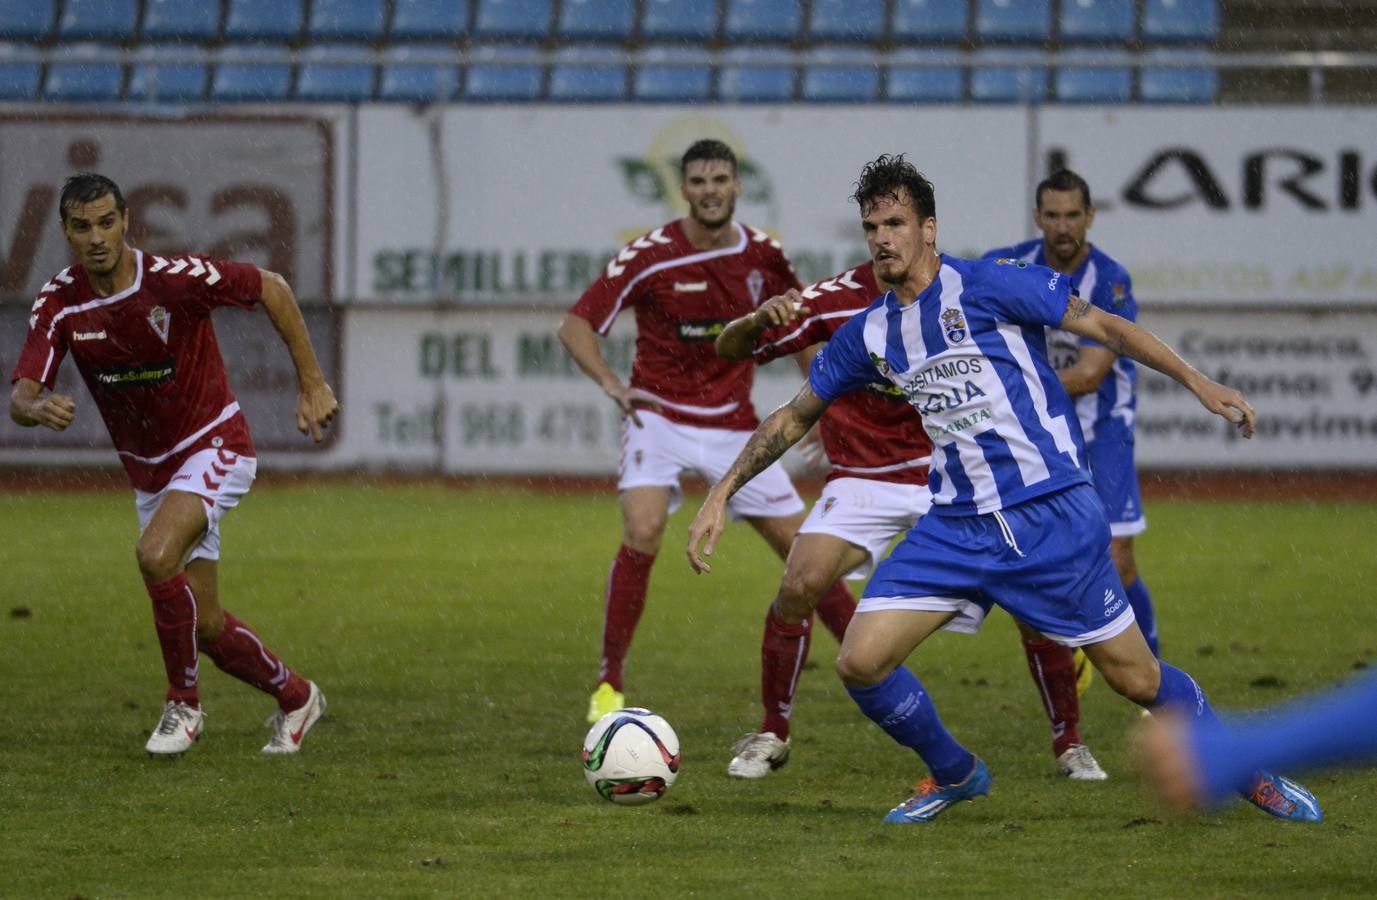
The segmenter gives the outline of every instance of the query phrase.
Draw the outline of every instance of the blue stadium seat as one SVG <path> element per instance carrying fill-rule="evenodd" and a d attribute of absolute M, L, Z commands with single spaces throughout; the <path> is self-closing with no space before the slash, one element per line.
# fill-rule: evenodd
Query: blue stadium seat
<path fill-rule="evenodd" d="M 1031 43 L 1040 43 L 1049 39 L 1051 27 L 1051 9 L 1050 0 L 977 0 L 974 21 L 974 31 L 978 41 L 1013 41 Z"/>
<path fill-rule="evenodd" d="M 624 41 L 630 38 L 634 24 L 634 0 L 564 0 L 561 6 L 557 35 L 565 39 L 591 39 Z"/>
<path fill-rule="evenodd" d="M 633 77 L 632 99 L 645 102 L 705 102 L 710 98 L 711 68 L 704 60 L 702 52 L 689 48 L 650 48 L 639 55 L 637 67 Z"/>
<path fill-rule="evenodd" d="M 1058 102 L 1073 103 L 1126 103 L 1132 99 L 1132 71 L 1129 66 L 1101 65 L 1060 66 L 1053 75 L 1053 96 Z"/>
<path fill-rule="evenodd" d="M 217 38 L 220 24 L 220 5 L 202 0 L 146 0 L 142 32 L 143 40 L 150 41 L 207 42 Z"/>
<path fill-rule="evenodd" d="M 220 51 L 212 78 L 210 98 L 217 101 L 244 101 L 251 102 L 284 101 L 289 97 L 292 75 L 290 56 L 284 48 L 262 45 L 227 46 Z"/>
<path fill-rule="evenodd" d="M 452 45 L 401 44 L 385 50 L 377 98 L 382 101 L 422 103 L 443 102 L 453 99 L 457 94 L 459 83 L 459 71 L 456 51 Z"/>
<path fill-rule="evenodd" d="M 961 57 L 951 53 L 936 53 L 930 50 L 900 49 L 891 55 L 887 71 L 885 99 L 894 102 L 921 103 L 957 103 L 964 99 L 965 66 Z"/>
<path fill-rule="evenodd" d="M 1058 32 L 1062 42 L 1126 42 L 1132 39 L 1134 30 L 1134 0 L 1061 0 Z"/>
<path fill-rule="evenodd" d="M 224 36 L 227 41 L 243 41 L 284 42 L 294 40 L 300 35 L 304 21 L 303 0 L 229 0 L 225 21 Z"/>
<path fill-rule="evenodd" d="M 680 39 L 709 40 L 717 35 L 719 21 L 718 0 L 644 0 L 644 8 L 641 30 L 641 37 L 652 40 L 667 40 Z"/>
<path fill-rule="evenodd" d="M 64 41 L 79 40 L 91 40 L 120 42 L 133 38 L 138 16 L 135 0 L 65 0 L 58 26 L 59 38 Z"/>
<path fill-rule="evenodd" d="M 726 56 L 729 61 L 720 67 L 717 88 L 718 99 L 727 102 L 790 102 L 794 99 L 796 76 L 794 56 L 787 51 L 742 47 L 728 50 Z M 777 65 L 765 65 L 772 62 Z"/>
<path fill-rule="evenodd" d="M 725 35 L 728 41 L 741 44 L 768 42 L 787 42 L 795 40 L 799 35 L 802 23 L 802 10 L 800 0 L 726 0 Z"/>
<path fill-rule="evenodd" d="M 38 91 L 41 78 L 41 64 L 33 54 L 32 48 L 17 45 L 0 43 L 0 100 L 31 100 Z"/>
<path fill-rule="evenodd" d="M 552 0 L 478 0 L 477 12 L 474 27 L 474 36 L 480 39 L 543 40 L 550 34 Z"/>
<path fill-rule="evenodd" d="M 1212 42 L 1218 37 L 1220 24 L 1220 13 L 1218 0 L 1143 0 L 1141 27 L 1142 40 L 1146 43 L 1186 42 Z"/>
<path fill-rule="evenodd" d="M 537 100 L 543 95 L 544 69 L 541 52 L 535 47 L 519 45 L 482 45 L 474 50 L 464 78 L 464 98 L 477 101 L 518 101 Z"/>
<path fill-rule="evenodd" d="M 390 37 L 395 41 L 455 40 L 467 35 L 470 6 L 469 0 L 394 0 L 394 9 L 390 30 Z"/>
<path fill-rule="evenodd" d="M 32 41 L 46 39 L 52 32 L 56 11 L 55 0 L 0 0 L 0 37 L 6 40 L 15 41 L 28 40 Z"/>
<path fill-rule="evenodd" d="M 627 94 L 628 78 L 627 67 L 619 62 L 623 55 L 619 47 L 597 46 L 575 46 L 562 49 L 556 55 L 550 73 L 548 99 L 561 102 L 612 102 L 624 100 Z"/>
<path fill-rule="evenodd" d="M 385 0 L 312 0 L 307 27 L 309 37 L 313 40 L 377 41 L 383 36 L 385 21 Z"/>
<path fill-rule="evenodd" d="M 362 102 L 372 99 L 376 78 L 376 71 L 371 48 L 366 45 L 348 45 L 319 44 L 307 47 L 302 53 L 296 81 L 296 99 L 306 101 L 335 102 Z"/>
<path fill-rule="evenodd" d="M 1218 97 L 1218 75 L 1216 69 L 1208 65 L 1208 59 L 1197 55 L 1185 55 L 1166 53 L 1148 53 L 1144 61 L 1174 62 L 1173 66 L 1157 65 L 1144 65 L 1139 74 L 1139 97 L 1141 101 L 1151 103 L 1177 103 L 1206 104 L 1215 102 Z"/>
<path fill-rule="evenodd" d="M 807 57 L 803 70 L 800 97 L 807 102 L 830 103 L 841 102 L 864 103 L 876 100 L 879 93 L 881 71 L 878 56 L 851 49 L 820 47 L 814 49 Z"/>
<path fill-rule="evenodd" d="M 896 43 L 914 43 L 951 42 L 964 40 L 967 32 L 968 5 L 966 0 L 894 0 L 894 17 L 891 33 Z"/>
<path fill-rule="evenodd" d="M 884 0 L 812 0 L 808 32 L 813 41 L 844 41 L 879 42 L 884 36 L 886 10 Z"/>
<path fill-rule="evenodd" d="M 970 97 L 972 101 L 996 103 L 1039 102 L 1045 99 L 1047 88 L 1047 73 L 1042 61 L 1042 51 L 1030 49 L 1026 52 L 1006 51 L 1000 54 L 998 62 L 993 59 L 982 63 L 978 55 L 970 74 Z"/>
<path fill-rule="evenodd" d="M 126 99 L 138 102 L 195 102 L 204 98 L 208 82 L 208 67 L 202 62 L 167 62 L 164 49 L 156 47 L 142 47 L 135 53 L 135 60 L 131 67 Z"/>
<path fill-rule="evenodd" d="M 110 101 L 120 98 L 123 85 L 123 66 L 111 58 L 111 48 L 98 44 L 75 44 L 60 48 L 59 54 L 48 64 L 42 99 L 53 101 Z"/>

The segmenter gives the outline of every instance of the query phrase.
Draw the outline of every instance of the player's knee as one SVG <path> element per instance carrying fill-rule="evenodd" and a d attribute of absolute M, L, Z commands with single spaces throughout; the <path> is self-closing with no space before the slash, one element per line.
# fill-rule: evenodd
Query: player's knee
<path fill-rule="evenodd" d="M 165 581 L 176 575 L 180 568 L 181 562 L 180 556 L 168 545 L 161 542 L 150 540 L 145 537 L 140 540 L 136 546 L 136 560 L 141 573 L 146 582 L 155 584 Z"/>
<path fill-rule="evenodd" d="M 837 658 L 835 666 L 837 674 L 846 686 L 855 688 L 872 686 L 884 680 L 894 668 L 887 660 L 847 650 L 844 646 Z"/>
<path fill-rule="evenodd" d="M 1120 667 L 1111 667 L 1102 673 L 1112 689 L 1125 698 L 1141 705 L 1149 704 L 1156 698 L 1160 683 L 1160 674 L 1155 659 L 1145 664 Z"/>
<path fill-rule="evenodd" d="M 826 582 L 807 573 L 786 569 L 782 578 L 774 606 L 777 615 L 786 621 L 797 622 L 804 620 L 814 612 L 816 605 L 828 586 Z"/>
<path fill-rule="evenodd" d="M 660 548 L 665 528 L 666 520 L 661 518 L 656 518 L 650 520 L 633 522 L 629 521 L 625 523 L 623 541 L 628 547 L 640 553 L 652 556 L 657 555 Z"/>

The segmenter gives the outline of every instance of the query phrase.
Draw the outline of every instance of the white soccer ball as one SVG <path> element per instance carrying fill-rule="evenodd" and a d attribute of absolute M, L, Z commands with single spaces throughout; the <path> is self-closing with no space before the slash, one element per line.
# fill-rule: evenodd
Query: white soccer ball
<path fill-rule="evenodd" d="M 681 760 L 679 738 L 666 720 L 646 709 L 628 708 L 613 711 L 600 719 L 588 732 L 583 742 L 582 757 L 585 774 L 589 782 L 603 798 L 620 805 L 642 805 L 655 801 L 665 794 L 676 780 Z"/>

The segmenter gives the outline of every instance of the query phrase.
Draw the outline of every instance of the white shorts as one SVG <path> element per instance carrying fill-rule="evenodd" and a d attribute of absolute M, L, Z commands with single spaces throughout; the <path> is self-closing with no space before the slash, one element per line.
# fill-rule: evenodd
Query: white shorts
<path fill-rule="evenodd" d="M 828 481 L 798 533 L 826 534 L 840 538 L 867 551 L 870 559 L 844 576 L 851 580 L 864 580 L 868 578 L 894 538 L 910 529 L 931 507 L 931 494 L 927 486 L 886 482 L 863 478 L 843 477 Z"/>
<path fill-rule="evenodd" d="M 249 490 L 256 474 L 256 458 L 238 455 L 222 449 L 205 449 L 190 456 L 161 491 L 154 493 L 135 490 L 140 532 L 146 529 L 164 496 L 172 491 L 195 494 L 205 501 L 208 527 L 201 540 L 185 561 L 199 558 L 218 561 L 220 553 L 219 522 L 226 512 L 234 507 Z"/>
<path fill-rule="evenodd" d="M 649 486 L 671 488 L 670 513 L 682 506 L 683 495 L 679 480 L 684 471 L 694 471 L 712 483 L 719 481 L 731 467 L 751 436 L 751 432 L 709 428 L 673 423 L 654 413 L 638 410 L 643 427 L 637 427 L 628 417 L 625 421 L 619 471 L 618 491 Z M 772 518 L 790 516 L 802 511 L 804 504 L 782 466 L 776 462 L 757 475 L 728 501 L 728 510 L 733 520 L 745 517 Z"/>

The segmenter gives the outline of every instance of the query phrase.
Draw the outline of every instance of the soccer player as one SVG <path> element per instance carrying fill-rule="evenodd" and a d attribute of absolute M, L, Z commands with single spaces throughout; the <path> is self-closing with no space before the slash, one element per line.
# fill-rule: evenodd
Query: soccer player
<path fill-rule="evenodd" d="M 294 753 L 327 704 L 318 687 L 289 668 L 268 649 L 249 626 L 222 608 L 218 590 L 221 518 L 247 493 L 256 473 L 256 455 L 246 422 L 230 389 L 213 330 L 210 312 L 221 305 L 249 309 L 260 302 L 291 353 L 300 388 L 296 413 L 297 427 L 319 442 L 339 407 L 320 369 L 293 294 L 281 276 L 247 264 L 189 255 L 165 258 L 144 253 L 125 242 L 130 214 L 118 185 L 100 174 L 81 173 L 66 180 L 59 201 L 61 228 L 78 264 L 56 274 L 38 293 L 25 342 L 13 376 L 10 415 L 17 424 L 65 430 L 78 412 L 73 398 L 51 392 L 63 357 L 71 354 L 106 425 L 134 491 L 141 531 L 135 555 L 148 592 L 169 686 L 160 720 L 146 744 L 148 754 L 182 754 L 203 732 L 205 717 L 198 692 L 199 653 L 205 653 L 221 670 L 275 697 L 279 708 L 264 754 Z"/>
<path fill-rule="evenodd" d="M 741 190 L 734 151 L 719 140 L 699 140 L 681 158 L 681 193 L 689 208 L 687 216 L 650 231 L 621 250 L 563 318 L 558 337 L 576 362 L 624 412 L 625 424 L 618 483 L 624 526 L 622 543 L 613 562 L 606 586 L 600 674 L 587 713 L 590 722 L 624 705 L 623 664 L 644 606 L 650 571 L 661 544 L 667 516 L 682 504 L 681 473 L 694 469 L 712 481 L 721 477 L 759 421 L 750 400 L 753 364 L 721 359 L 712 344 L 724 324 L 754 309 L 762 299 L 801 286 L 779 244 L 763 232 L 734 221 L 734 209 Z M 770 466 L 731 502 L 732 516 L 748 520 L 782 559 L 803 519 L 804 504 L 781 466 Z M 624 384 L 604 359 L 596 335 L 606 335 L 617 317 L 627 307 L 634 309 L 638 335 L 630 384 Z M 819 607 L 819 613 L 840 638 L 855 604 L 845 586 L 837 583 Z"/>
<path fill-rule="evenodd" d="M 820 442 L 832 466 L 824 489 L 795 538 L 776 597 L 766 616 L 761 653 L 761 697 L 765 712 L 760 727 L 738 743 L 728 776 L 758 780 L 786 763 L 789 757 L 792 707 L 798 678 L 810 647 L 812 608 L 838 578 L 866 580 L 895 537 L 909 530 L 928 509 L 932 498 L 927 487 L 931 443 L 917 414 L 894 384 L 876 379 L 861 389 L 838 397 L 819 421 Z M 873 265 L 867 264 L 797 291 L 771 298 L 758 309 L 728 324 L 716 341 L 717 352 L 730 359 L 754 358 L 759 364 L 792 354 L 807 369 L 802 352 L 828 341 L 845 322 L 894 285 L 878 283 Z M 1107 776 L 1078 734 L 1079 706 L 1072 650 L 1054 642 L 1039 640 L 1026 646 L 1032 675 L 1050 717 L 1055 709 L 1061 718 L 1053 718 L 1054 750 L 1059 771 L 1075 780 L 1104 780 Z"/>
<path fill-rule="evenodd" d="M 696 572 L 710 571 L 703 558 L 716 547 L 728 499 L 801 437 L 835 399 L 880 377 L 896 385 L 920 413 L 934 446 L 929 477 L 933 507 L 879 566 L 868 584 L 837 659 L 837 670 L 859 708 L 897 742 L 917 752 L 932 772 L 885 820 L 900 824 L 928 822 L 954 803 L 989 793 L 989 768 L 946 730 L 924 688 L 902 662 L 937 629 L 974 630 L 994 604 L 1061 644 L 1082 647 L 1113 690 L 1149 709 L 1176 708 L 1203 720 L 1215 718 L 1202 690 L 1188 674 L 1154 657 L 1139 631 L 1108 553 L 1109 531 L 1104 511 L 1083 467 L 1084 448 L 1071 403 L 1046 358 L 1045 327 L 1060 326 L 1170 375 L 1194 393 L 1207 409 L 1236 423 L 1246 438 L 1253 434 L 1255 415 L 1240 393 L 1207 379 L 1147 331 L 1072 294 L 1068 278 L 1045 267 L 957 259 L 937 253 L 934 188 L 904 157 L 885 155 L 864 167 L 855 194 L 877 276 L 904 289 L 889 292 L 841 327 L 813 363 L 809 379 L 794 398 L 762 422 L 724 478 L 714 485 L 689 530 L 688 558 Z M 1250 801 L 1282 819 L 1318 821 L 1318 807 L 1308 790 L 1260 770 L 1234 786 Z"/>
<path fill-rule="evenodd" d="M 1068 394 L 1073 398 L 1085 443 L 1088 464 L 1096 491 L 1105 505 L 1111 531 L 1110 553 L 1141 631 L 1155 655 L 1159 654 L 1158 629 L 1149 592 L 1136 567 L 1132 538 L 1146 529 L 1134 463 L 1134 420 L 1136 405 L 1136 368 L 1133 360 L 1119 355 L 1099 343 L 1058 328 L 1050 328 L 1047 337 L 1049 359 Z M 1096 214 L 1088 184 L 1077 174 L 1064 168 L 1038 183 L 1033 220 L 1044 237 L 988 252 L 985 258 L 1009 258 L 1024 263 L 1044 265 L 1071 277 L 1078 294 L 1100 309 L 1134 322 L 1138 314 L 1129 273 L 1116 261 L 1086 239 Z"/>

